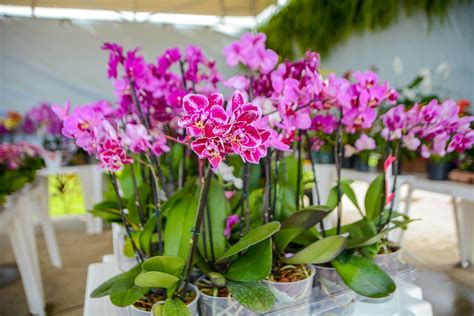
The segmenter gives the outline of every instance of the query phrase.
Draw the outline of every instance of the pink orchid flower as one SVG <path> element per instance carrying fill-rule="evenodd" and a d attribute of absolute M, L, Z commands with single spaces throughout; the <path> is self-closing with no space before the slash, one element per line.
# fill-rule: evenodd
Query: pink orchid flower
<path fill-rule="evenodd" d="M 232 227 L 239 222 L 239 218 L 238 215 L 231 215 L 226 217 L 226 226 L 224 232 L 224 236 L 228 239 L 230 238 L 231 234 Z"/>

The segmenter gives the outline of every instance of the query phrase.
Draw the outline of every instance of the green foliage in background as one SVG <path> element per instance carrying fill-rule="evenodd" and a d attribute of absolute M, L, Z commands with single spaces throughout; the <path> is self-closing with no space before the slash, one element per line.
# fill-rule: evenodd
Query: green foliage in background
<path fill-rule="evenodd" d="M 325 58 L 335 46 L 345 41 L 355 33 L 366 31 L 377 31 L 386 28 L 394 23 L 402 13 L 410 15 L 417 11 L 424 11 L 431 23 L 432 18 L 436 17 L 442 20 L 446 17 L 449 8 L 456 4 L 470 2 L 470 0 L 336 0 L 291 0 L 287 6 L 274 16 L 258 30 L 267 34 L 267 46 L 275 51 L 282 57 L 291 59 L 309 49 L 321 53 Z"/>

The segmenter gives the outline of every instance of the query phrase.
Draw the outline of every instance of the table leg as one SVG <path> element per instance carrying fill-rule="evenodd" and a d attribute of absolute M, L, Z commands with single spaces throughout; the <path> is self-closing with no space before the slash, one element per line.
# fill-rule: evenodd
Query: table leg
<path fill-rule="evenodd" d="M 29 228 L 25 224 L 21 216 L 20 216 L 12 220 L 12 223 L 8 226 L 9 232 L 9 236 L 12 247 L 21 276 L 24 289 L 29 309 L 32 314 L 45 315 L 44 309 L 45 305 L 42 288 L 41 277 L 39 277 L 39 283 L 36 275 L 35 266 L 37 262 L 34 262 L 34 259 L 30 252 L 32 248 L 28 246 L 29 242 L 28 238 L 25 233 Z"/>
<path fill-rule="evenodd" d="M 36 196 L 38 203 L 35 208 L 42 229 L 51 263 L 54 267 L 59 268 L 63 267 L 58 245 L 57 240 L 50 216 L 49 215 L 49 202 L 48 179 L 46 176 L 36 189 Z"/>
<path fill-rule="evenodd" d="M 457 201 L 453 196 L 453 205 L 457 231 L 458 235 L 458 241 L 460 256 L 460 263 L 461 267 L 465 268 L 471 266 L 474 262 L 474 233 L 472 228 L 474 225 L 474 202 L 471 202 L 463 200 Z"/>

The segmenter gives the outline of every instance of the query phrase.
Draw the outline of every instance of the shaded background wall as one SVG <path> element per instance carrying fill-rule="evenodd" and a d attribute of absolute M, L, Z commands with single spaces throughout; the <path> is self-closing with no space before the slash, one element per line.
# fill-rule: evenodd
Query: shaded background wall
<path fill-rule="evenodd" d="M 22 18 L 2 18 L 0 22 L 0 113 L 12 108 L 22 112 L 41 101 L 49 101 L 62 104 L 68 99 L 75 105 L 103 98 L 113 100 L 112 84 L 106 77 L 107 54 L 99 49 L 104 41 L 116 41 L 128 48 L 140 46 L 149 62 L 167 47 L 178 46 L 182 48 L 189 42 L 201 46 L 207 55 L 215 58 L 224 78 L 231 76 L 235 71 L 226 67 L 222 54 L 222 47 L 234 39 L 208 28 L 178 28 L 153 24 L 132 23 L 53 20 Z M 425 15 L 421 13 L 400 19 L 398 23 L 384 31 L 357 35 L 335 49 L 329 57 L 323 59 L 322 68 L 334 70 L 340 74 L 348 70 L 367 69 L 373 65 L 377 66 L 383 79 L 389 80 L 396 85 L 406 84 L 414 78 L 423 66 L 433 69 L 432 89 L 455 98 L 467 98 L 474 101 L 474 3 L 455 6 L 449 13 L 449 17 L 444 24 L 436 20 L 430 25 Z M 449 78 L 441 80 L 434 70 L 440 63 L 448 63 Z M 396 56 L 400 57 L 404 69 L 400 75 L 393 74 L 392 63 Z"/>

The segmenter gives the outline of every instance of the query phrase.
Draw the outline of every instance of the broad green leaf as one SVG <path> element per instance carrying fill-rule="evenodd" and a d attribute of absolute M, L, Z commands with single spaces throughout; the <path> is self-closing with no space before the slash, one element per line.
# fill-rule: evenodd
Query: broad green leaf
<path fill-rule="evenodd" d="M 347 242 L 346 238 L 342 236 L 332 236 L 319 240 L 308 246 L 291 257 L 282 259 L 282 261 L 286 263 L 299 264 L 320 264 L 328 262 L 332 260 L 338 256 L 344 249 Z"/>
<path fill-rule="evenodd" d="M 335 208 L 336 208 L 338 201 L 337 187 L 334 187 L 330 190 L 326 204 L 331 210 Z"/>
<path fill-rule="evenodd" d="M 191 230 L 193 228 L 197 210 L 197 200 L 191 195 L 186 195 L 178 202 L 171 207 L 168 211 L 165 233 L 164 234 L 164 254 L 171 256 L 181 256 L 184 260 L 187 256 L 189 249 L 189 241 L 192 235 Z"/>
<path fill-rule="evenodd" d="M 233 298 L 245 307 L 257 313 L 262 314 L 267 312 L 271 310 L 275 302 L 275 298 L 272 292 L 264 285 L 259 283 L 253 282 L 237 282 L 228 280 L 227 286 Z"/>
<path fill-rule="evenodd" d="M 126 234 L 124 245 L 123 244 L 124 255 L 130 258 L 136 257 L 135 256 L 135 255 L 132 243 L 131 242 L 127 235 Z M 134 241 L 136 246 L 140 249 L 140 245 L 139 236 L 140 232 L 135 231 L 131 231 L 131 235 Z"/>
<path fill-rule="evenodd" d="M 135 285 L 135 280 L 136 276 L 140 274 L 142 270 L 140 265 L 138 265 L 130 270 L 122 274 L 120 278 L 116 279 L 110 290 L 110 299 L 113 304 L 117 306 L 124 307 L 128 306 L 136 302 L 148 292 L 150 288 L 144 287 L 139 287 Z"/>
<path fill-rule="evenodd" d="M 119 274 L 109 279 L 100 285 L 95 289 L 93 291 L 90 295 L 91 298 L 97 298 L 106 296 L 110 295 L 111 291 L 110 291 L 115 282 L 123 275 Z"/>
<path fill-rule="evenodd" d="M 230 247 L 217 261 L 219 262 L 240 252 L 246 249 L 251 246 L 256 244 L 268 238 L 278 231 L 280 227 L 280 223 L 275 221 L 266 224 L 256 229 L 249 231 L 249 233 L 243 236 L 240 241 Z"/>
<path fill-rule="evenodd" d="M 332 265 L 336 268 L 337 272 L 348 286 L 357 293 L 363 296 L 374 298 L 386 297 L 395 291 L 396 286 L 392 279 L 370 259 L 354 255 L 348 262 L 344 263 L 337 259 L 332 261 Z"/>
<path fill-rule="evenodd" d="M 138 208 L 136 204 L 136 197 L 134 191 L 132 190 L 130 196 L 129 194 L 128 202 L 126 206 L 128 210 L 128 220 L 138 224 L 140 223 L 139 214 Z M 147 210 L 145 206 L 150 196 L 151 192 L 150 186 L 146 184 L 141 184 L 137 189 L 139 197 L 139 200 L 142 206 L 144 217 L 147 213 Z"/>
<path fill-rule="evenodd" d="M 173 298 L 169 297 L 165 301 L 163 308 L 163 316 L 175 316 L 173 315 L 180 316 L 192 316 L 191 312 L 187 306 L 184 302 L 177 298 Z"/>
<path fill-rule="evenodd" d="M 276 209 L 275 219 L 282 221 L 290 216 L 296 209 L 295 199 L 296 199 L 295 187 L 291 187 L 291 186 L 285 183 L 281 183 L 278 188 L 278 193 Z"/>
<path fill-rule="evenodd" d="M 156 256 L 146 260 L 142 265 L 143 270 L 148 271 L 154 271 L 167 273 L 175 276 L 180 277 L 183 270 L 185 264 L 185 260 L 181 257 L 177 256 Z"/>
<path fill-rule="evenodd" d="M 377 229 L 374 223 L 368 219 L 364 218 L 364 219 L 358 222 L 350 228 L 349 233 L 349 243 L 354 240 L 365 240 L 370 238 L 376 235 L 377 233 Z"/>
<path fill-rule="evenodd" d="M 341 184 L 341 190 L 349 199 L 359 211 L 359 212 L 363 212 L 362 211 L 358 203 L 357 198 L 351 186 L 350 187 L 350 183 L 348 180 L 342 179 Z"/>
<path fill-rule="evenodd" d="M 362 246 L 366 246 L 371 245 L 378 242 L 391 231 L 402 227 L 406 227 L 406 225 L 415 220 L 408 220 L 410 221 L 396 222 L 392 222 L 394 225 L 387 229 L 381 231 L 371 236 L 365 236 L 360 238 L 354 239 L 350 239 L 347 246 L 348 249 Z"/>
<path fill-rule="evenodd" d="M 193 178 L 188 178 L 184 186 L 170 197 L 167 200 L 167 201 L 162 204 L 162 211 L 165 217 L 166 215 L 167 217 L 168 212 L 175 204 L 183 199 L 185 195 L 191 194 L 191 196 L 194 191 L 196 186 L 196 178 L 192 177 Z"/>
<path fill-rule="evenodd" d="M 143 272 L 138 275 L 135 279 L 135 284 L 140 287 L 149 288 L 162 288 L 167 289 L 167 294 L 172 294 L 176 288 L 176 287 L 180 279 L 173 275 L 167 273 L 154 271 L 150 271 L 148 272 Z"/>
<path fill-rule="evenodd" d="M 310 228 L 316 225 L 320 221 L 328 214 L 329 208 L 322 206 L 312 206 L 305 209 L 295 212 L 282 223 L 280 230 L 276 233 L 274 238 L 276 246 L 279 251 L 283 251 L 290 242 L 295 238 Z"/>
<path fill-rule="evenodd" d="M 149 218 L 140 234 L 139 240 L 140 242 L 140 248 L 149 256 L 151 256 L 151 244 L 152 236 L 156 228 L 157 221 L 156 219 L 156 215 L 152 214 Z"/>
<path fill-rule="evenodd" d="M 207 252 L 204 252 L 203 231 L 200 236 L 198 246 L 201 254 L 208 253 L 210 256 L 211 252 L 211 245 L 210 238 L 212 238 L 212 244 L 215 258 L 219 257 L 224 253 L 226 244 L 226 239 L 224 234 L 226 217 L 227 217 L 228 203 L 226 197 L 225 199 L 224 191 L 215 177 L 211 181 L 208 197 L 208 203 L 210 218 L 210 223 L 212 232 L 211 236 L 207 219 L 208 218 L 203 219 L 207 222 L 205 224 L 207 229 L 206 234 Z M 207 217 L 207 211 L 205 216 Z"/>
<path fill-rule="evenodd" d="M 88 211 L 90 213 L 94 216 L 102 218 L 104 220 L 109 223 L 122 223 L 120 211 L 112 209 L 93 209 Z"/>
<path fill-rule="evenodd" d="M 250 247 L 249 247 L 247 251 L 230 265 L 226 275 L 227 278 L 234 281 L 251 282 L 259 281 L 267 277 L 271 271 L 272 265 L 272 245 L 271 238 L 268 238 Z"/>
<path fill-rule="evenodd" d="M 372 220 L 379 216 L 380 213 L 383 190 L 383 175 L 379 175 L 372 181 L 368 188 L 365 198 L 365 207 L 366 217 L 370 220 Z"/>

